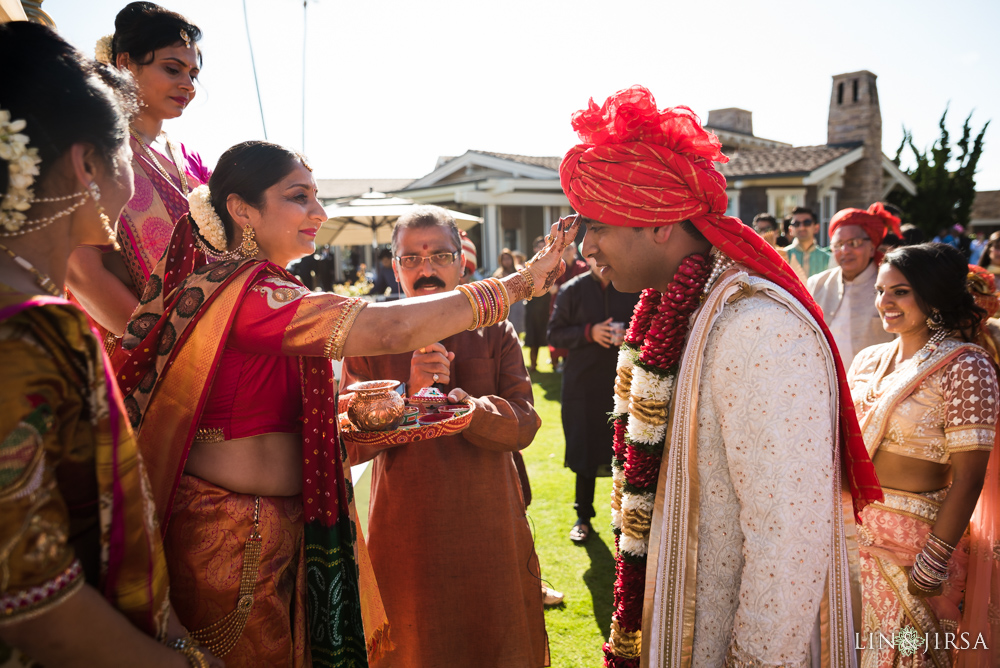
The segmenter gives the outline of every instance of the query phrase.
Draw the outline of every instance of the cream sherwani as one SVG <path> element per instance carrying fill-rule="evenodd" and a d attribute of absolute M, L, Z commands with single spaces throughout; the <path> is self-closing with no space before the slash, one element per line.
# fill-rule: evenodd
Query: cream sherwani
<path fill-rule="evenodd" d="M 717 666 L 851 666 L 854 659 L 850 599 L 841 513 L 841 487 L 837 437 L 837 385 L 832 353 L 815 321 L 788 293 L 772 283 L 737 267 L 726 272 L 717 282 L 694 320 L 680 367 L 652 521 L 644 603 L 642 665 L 659 668 Z"/>
<path fill-rule="evenodd" d="M 891 341 L 895 337 L 885 331 L 875 305 L 875 285 L 877 277 L 877 266 L 872 261 L 867 268 L 852 280 L 846 280 L 839 266 L 809 277 L 807 284 L 808 289 L 822 310 L 840 353 L 845 369 L 849 369 L 858 352 L 870 346 Z"/>

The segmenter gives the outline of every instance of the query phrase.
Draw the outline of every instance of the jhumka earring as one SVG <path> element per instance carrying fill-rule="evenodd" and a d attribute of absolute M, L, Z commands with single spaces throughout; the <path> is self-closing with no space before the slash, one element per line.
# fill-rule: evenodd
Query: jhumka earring
<path fill-rule="evenodd" d="M 927 325 L 930 330 L 935 331 L 942 329 L 944 322 L 940 312 L 937 308 L 932 308 L 930 316 L 926 320 Z"/>
<path fill-rule="evenodd" d="M 259 253 L 259 248 L 255 240 L 255 235 L 254 230 L 249 224 L 243 228 L 242 242 L 238 250 L 241 256 L 245 258 L 251 258 L 255 256 Z"/>
<path fill-rule="evenodd" d="M 110 220 L 105 211 L 104 207 L 100 203 L 100 189 L 96 182 L 92 181 L 87 186 L 90 196 L 94 202 L 104 230 L 108 236 L 108 243 L 113 244 L 115 250 L 121 250 L 117 242 L 117 220 L 114 227 L 112 227 Z"/>

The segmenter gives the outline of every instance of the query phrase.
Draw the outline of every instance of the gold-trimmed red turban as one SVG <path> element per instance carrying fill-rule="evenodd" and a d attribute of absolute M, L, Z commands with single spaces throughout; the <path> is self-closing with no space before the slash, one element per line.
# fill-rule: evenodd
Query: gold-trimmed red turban
<path fill-rule="evenodd" d="M 572 125 L 582 142 L 569 150 L 560 166 L 560 183 L 573 208 L 583 216 L 612 226 L 651 227 L 691 221 L 716 249 L 785 289 L 807 309 L 822 330 L 832 350 L 839 381 L 841 447 L 845 469 L 857 512 L 869 502 L 882 499 L 882 491 L 862 438 L 841 358 L 818 305 L 788 265 L 769 244 L 739 219 L 724 214 L 727 208 L 726 181 L 714 164 L 728 162 L 717 136 L 704 130 L 697 115 L 688 107 L 681 106 L 658 109 L 650 91 L 638 85 L 611 95 L 599 108 L 591 98 L 587 108 L 572 115 Z"/>
<path fill-rule="evenodd" d="M 830 221 L 829 232 L 831 237 L 839 227 L 851 225 L 862 227 L 876 248 L 882 243 L 889 231 L 890 231 L 902 240 L 902 233 L 900 227 L 900 219 L 890 213 L 881 202 L 875 202 L 866 210 L 851 208 L 844 209 L 836 213 Z"/>

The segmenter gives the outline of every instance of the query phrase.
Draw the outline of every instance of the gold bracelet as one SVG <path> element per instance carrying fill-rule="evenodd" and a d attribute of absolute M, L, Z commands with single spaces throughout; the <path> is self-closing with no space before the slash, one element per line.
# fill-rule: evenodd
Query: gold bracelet
<path fill-rule="evenodd" d="M 528 271 L 526 269 L 504 277 L 503 283 L 506 290 L 512 303 L 518 301 L 533 299 L 534 286 L 533 279 L 529 280 L 525 278 L 524 273 Z"/>
<path fill-rule="evenodd" d="M 526 267 L 518 272 L 516 272 L 524 278 L 528 285 L 529 297 L 534 294 L 535 285 L 534 278 L 529 269 Z"/>
<path fill-rule="evenodd" d="M 473 323 L 468 329 L 468 331 L 473 331 L 479 328 L 482 316 L 482 310 L 477 301 L 476 296 L 472 293 L 474 292 L 464 284 L 457 286 L 457 289 L 463 293 L 469 301 L 473 312 Z"/>
<path fill-rule="evenodd" d="M 186 657 L 189 664 L 192 668 L 209 668 L 209 663 L 201 649 L 194 642 L 190 636 L 177 639 L 167 644 L 168 647 L 177 651 Z"/>

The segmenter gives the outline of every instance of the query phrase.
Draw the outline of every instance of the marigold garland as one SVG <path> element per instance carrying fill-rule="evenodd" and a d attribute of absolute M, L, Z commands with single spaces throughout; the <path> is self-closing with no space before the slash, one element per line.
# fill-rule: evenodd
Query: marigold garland
<path fill-rule="evenodd" d="M 690 317 L 700 304 L 702 292 L 710 273 L 710 262 L 705 256 L 694 254 L 684 260 L 664 294 L 651 289 L 644 290 L 634 312 L 619 355 L 614 412 L 612 522 L 616 538 L 616 576 L 612 625 L 609 641 L 604 644 L 605 666 L 612 668 L 638 668 L 641 643 L 641 623 L 650 522 L 667 430 L 664 411 L 673 395 L 678 365 L 688 333 Z"/>

